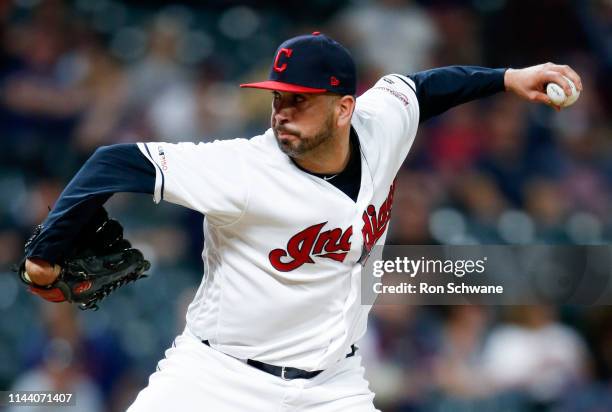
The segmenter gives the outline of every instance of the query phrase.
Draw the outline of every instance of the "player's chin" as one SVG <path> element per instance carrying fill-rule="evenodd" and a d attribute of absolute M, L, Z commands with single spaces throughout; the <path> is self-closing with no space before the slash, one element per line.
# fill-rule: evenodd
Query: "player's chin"
<path fill-rule="evenodd" d="M 295 139 L 289 138 L 283 138 L 279 137 L 277 140 L 279 146 L 282 151 L 286 154 L 293 157 L 298 156 L 302 153 L 302 143 L 300 139 L 296 137 Z"/>

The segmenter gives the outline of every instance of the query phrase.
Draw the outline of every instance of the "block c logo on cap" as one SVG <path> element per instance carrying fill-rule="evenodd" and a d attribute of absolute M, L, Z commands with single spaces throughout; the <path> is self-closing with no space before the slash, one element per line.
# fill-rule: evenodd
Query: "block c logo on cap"
<path fill-rule="evenodd" d="M 276 58 L 275 58 L 273 67 L 274 71 L 278 72 L 282 72 L 286 70 L 287 66 L 287 63 L 283 63 L 283 64 L 279 66 L 279 60 L 282 54 L 283 54 L 288 58 L 290 58 L 292 54 L 293 50 L 285 48 L 281 48 L 277 54 Z"/>

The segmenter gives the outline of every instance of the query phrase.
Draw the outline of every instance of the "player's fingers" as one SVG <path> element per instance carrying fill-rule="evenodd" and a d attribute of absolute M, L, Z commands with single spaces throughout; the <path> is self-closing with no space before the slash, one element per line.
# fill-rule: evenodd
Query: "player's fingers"
<path fill-rule="evenodd" d="M 546 93 L 539 92 L 537 91 L 533 91 L 528 94 L 528 97 L 530 101 L 542 103 L 556 108 L 556 106 L 554 105 L 549 97 Z"/>
<path fill-rule="evenodd" d="M 572 96 L 572 90 L 570 85 L 566 78 L 559 72 L 554 70 L 549 70 L 544 72 L 544 83 L 546 84 L 551 82 L 557 84 L 561 86 L 567 96 Z"/>
<path fill-rule="evenodd" d="M 578 91 L 582 91 L 582 84 L 580 76 L 569 66 L 567 65 L 560 65 L 558 67 L 562 74 L 570 79 L 575 84 L 576 88 Z"/>
<path fill-rule="evenodd" d="M 31 258 L 26 260 L 25 265 L 25 270 L 30 281 L 38 285 L 46 285 L 51 283 L 59 276 L 59 265 L 53 265 L 50 263 L 38 258 Z"/>

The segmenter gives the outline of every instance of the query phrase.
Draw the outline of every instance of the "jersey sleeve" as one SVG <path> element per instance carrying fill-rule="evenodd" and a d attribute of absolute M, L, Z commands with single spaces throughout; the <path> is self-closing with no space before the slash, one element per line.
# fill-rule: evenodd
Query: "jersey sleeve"
<path fill-rule="evenodd" d="M 103 204 L 115 193 L 122 192 L 144 193 L 153 194 L 155 178 L 155 171 L 153 167 L 134 144 L 117 144 L 98 148 L 75 175 L 62 192 L 49 214 L 41 226 L 41 233 L 31 241 L 26 249 L 27 258 L 38 257 L 52 263 L 58 263 L 62 261 L 66 254 L 72 247 L 79 232 Z"/>
<path fill-rule="evenodd" d="M 420 123 L 447 110 L 458 105 L 477 99 L 486 97 L 505 90 L 504 76 L 507 69 L 495 69 L 473 66 L 447 66 L 410 74 L 409 77 L 414 83 L 420 109 Z"/>
<path fill-rule="evenodd" d="M 357 109 L 364 124 L 369 125 L 369 132 L 376 141 L 376 145 L 380 148 L 379 152 L 387 164 L 392 163 L 398 170 L 408 153 L 416 135 L 419 124 L 419 106 L 415 90 L 415 85 L 413 81 L 405 76 L 397 74 L 390 74 L 381 78 L 376 84 L 357 99 Z"/>
<path fill-rule="evenodd" d="M 153 201 L 157 203 L 163 200 L 195 210 L 205 214 L 211 223 L 219 225 L 229 224 L 237 220 L 245 210 L 248 190 L 247 174 L 244 170 L 243 150 L 248 141 L 244 139 L 236 139 L 195 144 L 190 142 L 176 143 L 151 142 L 138 143 L 138 147 L 155 167 L 156 173 Z"/>

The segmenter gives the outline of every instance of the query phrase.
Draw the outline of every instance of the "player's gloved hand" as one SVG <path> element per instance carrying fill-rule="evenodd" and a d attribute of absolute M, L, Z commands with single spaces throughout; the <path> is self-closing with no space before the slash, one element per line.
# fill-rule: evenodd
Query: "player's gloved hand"
<path fill-rule="evenodd" d="M 139 250 L 131 247 L 130 243 L 123 238 L 123 228 L 119 222 L 109 218 L 105 210 L 101 207 L 94 217 L 81 231 L 70 254 L 58 265 L 53 265 L 41 259 L 24 259 L 17 269 L 21 280 L 28 285 L 29 291 L 47 300 L 54 302 L 62 302 L 67 301 L 77 303 L 81 309 L 97 309 L 97 303 L 119 287 L 127 283 L 146 276 L 143 273 L 150 268 L 150 264 Z M 40 225 L 25 245 L 26 253 L 31 243 L 40 235 Z"/>
<path fill-rule="evenodd" d="M 559 65 L 551 63 L 546 63 L 521 69 L 509 69 L 505 72 L 504 81 L 505 87 L 507 91 L 511 91 L 523 98 L 530 101 L 543 103 L 557 108 L 552 103 L 546 92 L 546 87 L 548 83 L 555 83 L 561 86 L 568 97 L 572 92 L 569 84 L 563 76 L 569 78 L 575 85 L 578 92 L 582 91 L 582 85 L 580 77 L 572 68 L 566 65 Z"/>

